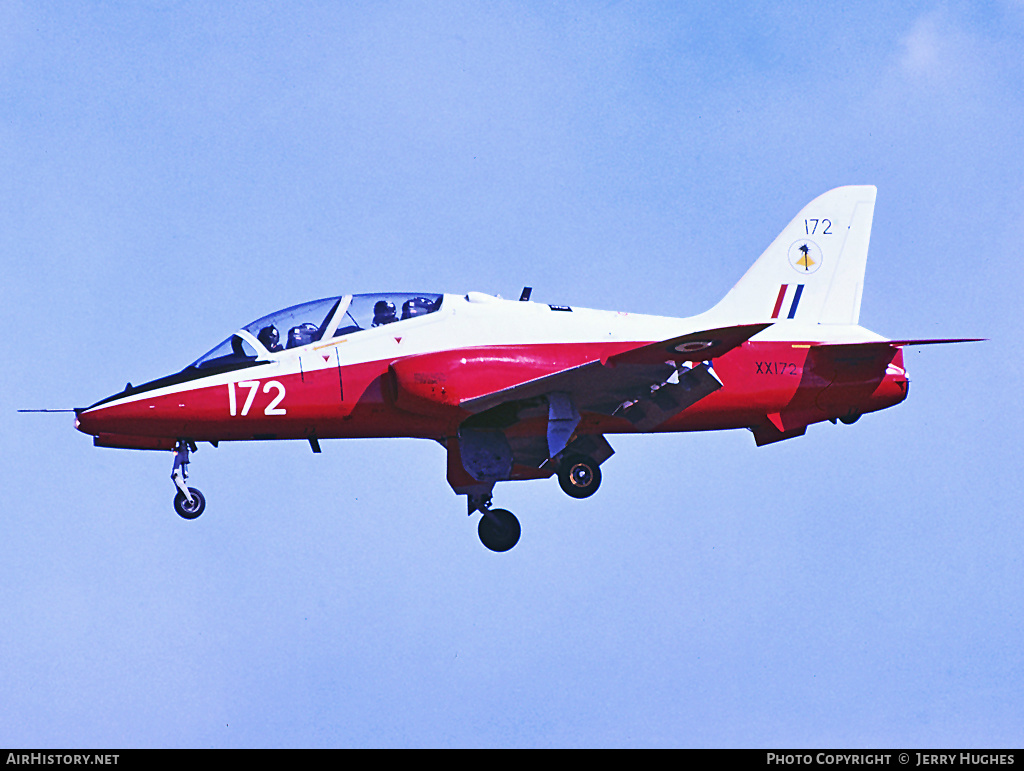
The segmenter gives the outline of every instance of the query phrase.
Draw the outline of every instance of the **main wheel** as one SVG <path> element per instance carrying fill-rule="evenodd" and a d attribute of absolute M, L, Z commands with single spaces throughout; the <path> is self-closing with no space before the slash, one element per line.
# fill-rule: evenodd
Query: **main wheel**
<path fill-rule="evenodd" d="M 580 499 L 588 497 L 598 490 L 601 480 L 601 474 L 598 464 L 589 458 L 578 456 L 565 459 L 562 463 L 558 475 L 559 483 L 563 491 L 568 495 L 574 498 Z"/>
<path fill-rule="evenodd" d="M 182 517 L 189 520 L 197 518 L 203 513 L 206 503 L 205 498 L 199 490 L 189 486 L 189 491 L 193 499 L 192 503 L 190 504 L 183 492 L 179 491 L 174 498 L 174 507 L 177 513 Z"/>
<path fill-rule="evenodd" d="M 481 541 L 488 549 L 497 552 L 507 551 L 516 545 L 521 535 L 521 529 L 518 519 L 510 512 L 503 509 L 490 509 L 483 512 L 478 527 L 478 534 Z"/>

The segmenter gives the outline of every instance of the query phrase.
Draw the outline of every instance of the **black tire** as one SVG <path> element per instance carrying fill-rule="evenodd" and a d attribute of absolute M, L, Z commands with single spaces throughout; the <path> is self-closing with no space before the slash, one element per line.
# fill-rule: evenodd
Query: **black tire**
<path fill-rule="evenodd" d="M 589 458 L 581 456 L 575 456 L 564 459 L 561 464 L 558 475 L 559 484 L 564 492 L 571 497 L 578 499 L 587 498 L 596 492 L 601 482 L 601 472 L 598 464 Z"/>
<path fill-rule="evenodd" d="M 516 545 L 521 535 L 521 528 L 518 519 L 509 511 L 502 509 L 490 509 L 483 512 L 478 527 L 478 535 L 484 546 L 493 551 L 498 552 L 508 551 Z"/>
<path fill-rule="evenodd" d="M 189 487 L 189 491 L 193 499 L 192 505 L 189 504 L 184 494 L 180 490 L 176 495 L 174 499 L 174 507 L 176 511 L 182 518 L 190 520 L 194 519 L 200 516 L 205 509 L 206 501 L 202 493 L 197 488 Z"/>

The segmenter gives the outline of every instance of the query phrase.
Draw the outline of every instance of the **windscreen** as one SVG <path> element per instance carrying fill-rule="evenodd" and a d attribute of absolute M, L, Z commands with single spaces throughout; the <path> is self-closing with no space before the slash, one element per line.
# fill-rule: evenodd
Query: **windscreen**
<path fill-rule="evenodd" d="M 294 306 L 263 317 L 242 328 L 252 335 L 271 353 L 301 346 L 319 340 L 342 298 L 332 297 Z M 256 360 L 257 354 L 253 347 L 237 334 L 229 338 L 195 362 L 191 366 L 201 369 L 242 364 Z"/>

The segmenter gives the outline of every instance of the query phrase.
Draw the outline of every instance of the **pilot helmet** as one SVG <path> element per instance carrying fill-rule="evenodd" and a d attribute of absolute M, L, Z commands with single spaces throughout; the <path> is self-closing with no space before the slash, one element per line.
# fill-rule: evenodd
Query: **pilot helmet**
<path fill-rule="evenodd" d="M 374 325 L 385 323 L 396 320 L 396 311 L 394 303 L 384 299 L 376 302 L 374 306 Z"/>
<path fill-rule="evenodd" d="M 314 341 L 318 329 L 316 325 L 306 322 L 290 329 L 288 335 L 287 348 L 289 349 L 302 346 Z"/>
<path fill-rule="evenodd" d="M 262 328 L 257 336 L 257 338 L 262 345 L 272 352 L 278 346 L 280 338 L 279 333 L 276 327 L 272 325 Z"/>

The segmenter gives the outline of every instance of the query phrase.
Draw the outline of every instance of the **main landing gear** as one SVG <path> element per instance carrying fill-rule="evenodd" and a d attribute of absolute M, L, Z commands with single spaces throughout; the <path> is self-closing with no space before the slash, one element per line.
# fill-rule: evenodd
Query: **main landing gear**
<path fill-rule="evenodd" d="M 508 510 L 497 508 L 491 508 L 491 493 L 468 494 L 469 515 L 479 510 L 482 515 L 478 525 L 478 535 L 484 546 L 493 551 L 500 552 L 508 551 L 518 543 L 521 533 L 521 527 L 517 518 Z"/>
<path fill-rule="evenodd" d="M 176 444 L 171 478 L 178 490 L 174 499 L 174 507 L 177 513 L 182 517 L 189 520 L 197 518 L 203 513 L 206 504 L 204 495 L 196 488 L 186 486 L 187 468 L 189 461 L 189 451 L 196 451 L 196 445 L 192 442 L 185 440 L 179 440 Z"/>
<path fill-rule="evenodd" d="M 492 508 L 492 497 L 490 489 L 482 493 L 478 488 L 478 492 L 467 492 L 469 514 L 480 512 L 481 518 L 478 524 L 478 536 L 485 547 L 496 552 L 508 551 L 518 543 L 521 533 L 519 520 L 510 511 L 499 508 Z M 562 490 L 571 497 L 578 499 L 586 498 L 596 493 L 601 481 L 601 474 L 599 464 L 591 458 L 583 455 L 573 455 L 561 460 L 557 476 Z"/>
<path fill-rule="evenodd" d="M 510 511 L 503 509 L 487 509 L 483 513 L 478 526 L 478 535 L 482 543 L 488 548 L 496 552 L 506 552 L 517 544 L 521 534 L 521 528 L 518 520 Z"/>
<path fill-rule="evenodd" d="M 589 457 L 576 455 L 563 459 L 560 465 L 558 473 L 558 481 L 563 491 L 571 497 L 578 499 L 586 498 L 596 493 L 601 481 L 601 472 L 598 464 Z"/>

